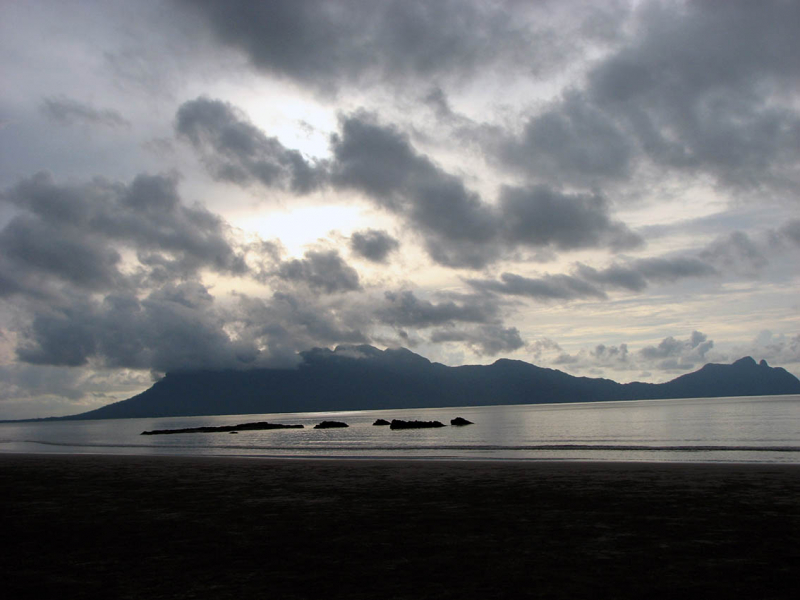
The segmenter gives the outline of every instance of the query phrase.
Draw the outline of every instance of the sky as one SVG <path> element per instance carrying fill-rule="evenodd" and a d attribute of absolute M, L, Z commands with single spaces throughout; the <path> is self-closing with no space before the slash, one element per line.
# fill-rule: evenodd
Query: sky
<path fill-rule="evenodd" d="M 727 363 L 747 355 L 800 374 L 800 2 L 700 1 L 275 0 L 267 2 L 238 0 L 7 0 L 0 10 L 0 419 L 80 413 L 142 392 L 170 370 L 294 367 L 307 348 L 362 344 L 406 348 L 444 365 L 485 364 L 509 357 L 577 375 L 627 381 L 663 382 L 712 362 Z"/>

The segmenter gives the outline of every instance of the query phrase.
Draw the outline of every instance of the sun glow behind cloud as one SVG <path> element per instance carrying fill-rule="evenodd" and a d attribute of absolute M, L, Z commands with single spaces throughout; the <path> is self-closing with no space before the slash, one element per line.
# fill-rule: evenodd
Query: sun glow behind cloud
<path fill-rule="evenodd" d="M 244 111 L 254 125 L 263 131 L 269 136 L 277 138 L 285 147 L 295 150 L 312 159 L 324 159 L 330 154 L 329 135 L 336 130 L 337 116 L 334 110 L 321 104 L 304 94 L 294 86 L 279 82 L 261 83 L 250 83 L 246 86 L 229 86 L 228 94 L 219 94 Z"/>
<path fill-rule="evenodd" d="M 264 240 L 279 240 L 291 257 L 299 257 L 312 245 L 318 243 L 334 232 L 348 237 L 355 230 L 369 227 L 370 219 L 358 205 L 346 206 L 340 205 L 322 206 L 306 206 L 283 210 L 279 209 L 257 212 L 237 218 L 232 224 L 248 232 L 254 233 Z"/>

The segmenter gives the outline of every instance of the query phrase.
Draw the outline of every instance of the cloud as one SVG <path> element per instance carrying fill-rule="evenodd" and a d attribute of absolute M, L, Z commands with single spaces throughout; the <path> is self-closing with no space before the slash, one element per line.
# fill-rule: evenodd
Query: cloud
<path fill-rule="evenodd" d="M 589 189 L 614 187 L 640 197 L 648 187 L 671 180 L 686 182 L 688 176 L 715 183 L 734 193 L 766 192 L 771 199 L 777 196 L 795 200 L 800 175 L 795 158 L 800 147 L 800 118 L 795 103 L 796 82 L 800 73 L 795 58 L 800 52 L 796 27 L 800 9 L 795 3 L 773 0 L 757 5 L 745 2 L 691 2 L 676 4 L 656 2 L 640 2 L 629 19 L 621 7 L 610 7 L 605 14 L 620 23 L 600 58 L 583 64 L 586 76 L 565 88 L 555 99 L 534 107 L 518 128 L 508 125 L 482 141 L 490 162 L 497 162 L 535 182 Z M 483 126 L 472 124 L 475 133 Z"/>
<path fill-rule="evenodd" d="M 0 287 L 0 296 L 11 292 L 39 287 L 37 281 L 54 277 L 86 289 L 106 289 L 116 286 L 125 286 L 125 278 L 119 270 L 121 257 L 118 252 L 99 239 L 87 239 L 83 232 L 76 228 L 62 228 L 30 215 L 20 215 L 12 219 L 0 233 L 0 271 L 7 284 Z"/>
<path fill-rule="evenodd" d="M 679 340 L 671 336 L 663 339 L 658 346 L 647 346 L 638 351 L 639 358 L 652 364 L 660 370 L 673 371 L 685 371 L 694 368 L 696 364 L 705 362 L 705 355 L 714 346 L 714 342 L 704 334 L 698 331 L 693 331 L 690 337 L 685 340 Z"/>
<path fill-rule="evenodd" d="M 589 281 L 606 287 L 621 288 L 637 292 L 643 291 L 651 283 L 663 284 L 676 282 L 681 279 L 690 277 L 701 278 L 717 275 L 718 271 L 708 263 L 693 257 L 676 256 L 678 257 L 654 257 L 629 261 L 627 264 L 614 264 L 604 269 L 600 270 L 579 263 L 576 270 L 576 274 Z"/>
<path fill-rule="evenodd" d="M 370 322 L 369 312 L 362 303 L 349 298 L 345 300 L 340 296 L 321 296 L 301 289 L 290 292 L 277 292 L 269 299 L 241 295 L 238 310 L 237 334 L 242 338 L 251 339 L 262 349 L 263 355 L 259 361 L 259 365 L 268 357 L 267 366 L 295 366 L 299 359 L 297 353 L 315 347 L 342 344 L 361 344 L 370 342 L 369 336 L 364 333 Z"/>
<path fill-rule="evenodd" d="M 325 169 L 306 160 L 298 151 L 285 148 L 277 138 L 267 136 L 259 129 L 252 125 L 244 114 L 229 103 L 202 97 L 183 103 L 177 111 L 175 127 L 179 137 L 187 139 L 201 155 L 210 171 L 216 179 L 246 186 L 255 181 L 267 187 L 290 190 L 297 193 L 308 193 L 320 185 Z"/>
<path fill-rule="evenodd" d="M 138 391 L 152 383 L 148 374 L 125 370 L 112 372 L 90 373 L 83 369 L 33 365 L 16 363 L 11 365 L 0 365 L 0 377 L 4 384 L 0 390 L 0 402 L 6 404 L 21 397 L 28 401 L 33 398 L 52 397 L 76 402 L 94 394 L 106 395 L 106 393 Z"/>
<path fill-rule="evenodd" d="M 569 250 L 602 247 L 617 251 L 639 247 L 644 243 L 641 237 L 611 217 L 609 203 L 601 194 L 568 194 L 546 186 L 523 187 L 503 186 L 497 204 L 491 204 L 469 189 L 461 178 L 447 172 L 425 155 L 417 152 L 406 135 L 393 126 L 380 124 L 374 115 L 362 111 L 340 118 L 340 132 L 331 137 L 332 159 L 311 165 L 299 153 L 287 149 L 274 138 L 268 138 L 231 105 L 215 100 L 200 98 L 181 105 L 176 120 L 178 134 L 189 140 L 200 153 L 214 177 L 245 186 L 257 181 L 266 186 L 290 189 L 302 194 L 326 182 L 339 192 L 359 191 L 374 204 L 406 220 L 422 237 L 429 256 L 437 263 L 452 268 L 481 269 L 520 248 Z M 358 233 L 353 244 L 364 244 L 366 239 Z"/>
<path fill-rule="evenodd" d="M 139 286 L 142 278 L 160 281 L 191 276 L 204 269 L 231 275 L 243 275 L 249 272 L 243 254 L 229 240 L 229 227 L 221 218 L 198 206 L 186 207 L 181 203 L 177 190 L 177 178 L 169 175 L 139 175 L 128 185 L 97 178 L 84 184 L 58 184 L 48 173 L 39 173 L 4 192 L 1 198 L 18 212 L 0 232 L 0 280 L 6 293 L 52 294 L 55 281 L 77 288 L 97 291 Z M 121 254 L 133 250 L 137 259 L 136 265 L 124 266 Z"/>
<path fill-rule="evenodd" d="M 503 273 L 500 277 L 500 281 L 490 280 L 468 279 L 467 283 L 480 291 L 497 293 L 507 295 L 529 297 L 540 301 L 585 299 L 586 298 L 605 299 L 606 295 L 602 290 L 583 280 L 567 275 L 548 275 L 538 278 L 529 278 L 510 273 Z"/>
<path fill-rule="evenodd" d="M 445 172 L 427 158 L 414 150 L 407 137 L 394 128 L 379 125 L 370 114 L 358 113 L 342 120 L 341 134 L 333 139 L 334 155 L 332 181 L 339 189 L 355 189 L 364 193 L 379 206 L 404 217 L 419 229 L 426 241 L 429 253 L 434 260 L 447 266 L 458 267 L 480 267 L 493 259 L 496 252 L 486 247 L 496 236 L 497 221 L 491 207 L 482 202 L 478 195 L 468 190 L 460 179 Z"/>
<path fill-rule="evenodd" d="M 797 246 L 800 247 L 800 219 L 794 219 L 796 220 L 791 220 L 784 225 L 779 230 L 780 234 Z"/>
<path fill-rule="evenodd" d="M 587 102 L 578 92 L 573 90 L 551 108 L 528 120 L 520 136 L 507 139 L 500 147 L 500 156 L 506 162 L 541 180 L 550 181 L 558 184 L 579 185 L 589 187 L 629 176 L 635 157 L 635 148 L 625 133 L 612 117 Z"/>
<path fill-rule="evenodd" d="M 681 10 L 657 3 L 645 3 L 639 11 L 637 33 L 631 41 L 603 60 L 588 74 L 587 100 L 610 117 L 620 121 L 643 153 L 657 164 L 681 171 L 708 173 L 725 185 L 751 189 L 767 185 L 782 188 L 795 179 L 795 160 L 800 122 L 787 94 L 800 74 L 795 57 L 800 51 L 795 24 L 800 16 L 800 6 L 777 0 L 755 5 L 745 2 L 685 4 Z"/>
<path fill-rule="evenodd" d="M 380 263 L 385 263 L 391 253 L 399 248 L 399 242 L 385 231 L 370 229 L 354 232 L 350 239 L 350 247 L 353 252 L 359 256 L 373 262 Z"/>
<path fill-rule="evenodd" d="M 212 296 L 207 287 L 197 282 L 185 282 L 156 288 L 142 299 L 127 293 L 112 293 L 99 300 L 86 297 L 74 297 L 59 307 L 50 306 L 34 308 L 31 322 L 18 331 L 17 357 L 23 364 L 141 369 L 162 373 L 179 370 L 208 369 L 244 369 L 257 367 L 292 366 L 298 361 L 297 352 L 319 344 L 342 343 L 364 343 L 369 339 L 358 331 L 358 325 L 365 322 L 363 311 L 351 310 L 345 305 L 329 302 L 312 293 L 276 293 L 272 298 L 262 299 L 239 295 L 239 302 L 221 304 Z"/>
<path fill-rule="evenodd" d="M 770 362 L 785 365 L 800 365 L 800 334 L 788 334 L 778 333 L 768 330 L 762 330 L 748 346 L 737 349 L 740 356 L 751 355 L 757 360 L 764 359 Z"/>
<path fill-rule="evenodd" d="M 767 265 L 769 261 L 758 244 L 753 241 L 748 235 L 739 230 L 728 235 L 719 237 L 701 251 L 700 257 L 710 263 L 718 265 L 726 270 L 754 276 Z"/>
<path fill-rule="evenodd" d="M 133 294 L 109 294 L 100 302 L 87 298 L 76 298 L 66 306 L 36 311 L 30 326 L 22 330 L 16 356 L 23 362 L 41 365 L 76 366 L 87 365 L 91 359 L 107 367 L 123 367 L 137 369 L 152 369 L 160 372 L 197 368 L 231 368 L 241 363 L 242 350 L 223 331 L 224 318 L 215 311 L 213 299 L 202 284 L 189 282 L 176 285 L 170 284 L 154 291 L 141 301 Z"/>
<path fill-rule="evenodd" d="M 547 68 L 563 59 L 569 46 L 543 28 L 535 27 L 537 20 L 530 18 L 521 23 L 522 11 L 510 12 L 503 5 L 445 0 L 435 3 L 401 0 L 374 3 L 349 0 L 274 1 L 266 4 L 247 1 L 204 0 L 182 3 L 186 8 L 202 16 L 218 40 L 243 52 L 257 69 L 327 92 L 336 91 L 340 86 L 382 83 L 400 87 L 406 82 L 420 80 L 461 80 L 479 69 L 491 66 L 498 70 L 512 63 L 518 72 L 532 73 Z"/>
<path fill-rule="evenodd" d="M 70 98 L 61 96 L 45 98 L 40 109 L 50 119 L 58 124 L 65 125 L 83 124 L 92 126 L 119 127 L 129 127 L 130 123 L 117 111 L 110 109 L 98 109 Z"/>
<path fill-rule="evenodd" d="M 465 302 L 458 304 L 452 301 L 444 301 L 436 304 L 428 300 L 420 299 L 410 290 L 398 292 L 386 292 L 384 296 L 385 301 L 383 305 L 376 308 L 375 313 L 376 317 L 380 322 L 397 327 L 425 328 L 458 322 L 465 323 L 478 323 L 489 324 L 497 321 L 498 310 L 496 305 L 478 297 L 467 298 Z"/>
<path fill-rule="evenodd" d="M 559 347 L 544 349 L 549 353 L 558 352 L 558 356 L 551 362 L 572 372 L 582 373 L 591 372 L 602 377 L 608 370 L 617 373 L 612 378 L 619 380 L 619 374 L 628 373 L 623 379 L 628 380 L 636 380 L 640 377 L 652 378 L 652 371 L 658 372 L 670 379 L 676 374 L 692 370 L 718 358 L 709 356 L 715 343 L 707 335 L 695 330 L 687 339 L 681 339 L 670 336 L 663 338 L 659 344 L 646 346 L 635 351 L 630 348 L 628 343 L 610 344 L 601 343 L 590 349 L 581 349 L 572 354 L 564 351 Z M 719 360 L 730 360 L 721 354 Z M 631 373 L 639 373 L 632 378 Z"/>
<path fill-rule="evenodd" d="M 525 188 L 505 186 L 500 193 L 500 207 L 506 238 L 511 242 L 536 247 L 552 246 L 562 250 L 597 247 L 606 247 L 616 251 L 641 247 L 644 243 L 642 239 L 623 224 L 610 218 L 607 201 L 601 195 L 565 194 L 544 186 Z"/>
<path fill-rule="evenodd" d="M 435 343 L 452 342 L 459 342 L 464 343 L 480 356 L 494 356 L 509 353 L 524 347 L 525 343 L 516 327 L 507 328 L 497 324 L 487 324 L 475 328 L 465 329 L 446 329 L 434 331 L 430 337 L 430 341 Z"/>
<path fill-rule="evenodd" d="M 604 344 L 598 344 L 594 349 L 590 351 L 590 354 L 597 364 L 619 368 L 627 364 L 629 361 L 630 356 L 627 344 L 623 343 L 618 345 L 607 346 Z"/>
<path fill-rule="evenodd" d="M 608 204 L 601 196 L 565 194 L 543 186 L 528 188 L 505 186 L 501 191 L 498 206 L 489 205 L 477 194 L 467 189 L 462 180 L 444 171 L 427 157 L 416 152 L 407 137 L 391 126 L 380 126 L 370 114 L 358 113 L 342 120 L 342 132 L 333 139 L 332 183 L 341 189 L 358 189 L 382 207 L 406 218 L 423 234 L 430 257 L 435 261 L 449 267 L 478 269 L 490 264 L 517 247 L 542 248 L 552 247 L 564 250 L 592 247 L 607 247 L 618 250 L 641 246 L 642 240 L 624 225 L 610 218 Z"/>
<path fill-rule="evenodd" d="M 603 269 L 598 269 L 578 262 L 572 274 L 547 274 L 539 277 L 531 278 L 507 272 L 502 274 L 499 281 L 491 279 L 465 279 L 468 284 L 479 291 L 532 298 L 539 301 L 590 299 L 607 300 L 606 289 L 622 289 L 634 292 L 642 292 L 652 283 L 661 284 L 672 283 L 685 278 L 704 278 L 720 274 L 713 266 L 697 258 L 677 256 L 679 257 L 654 257 L 642 259 L 630 260 L 625 263 L 615 263 Z"/>
<path fill-rule="evenodd" d="M 287 281 L 304 283 L 314 290 L 326 293 L 353 291 L 361 289 L 357 271 L 345 263 L 337 251 L 332 250 L 328 251 L 310 251 L 306 252 L 303 259 L 295 259 L 284 262 L 280 265 L 276 274 L 280 278 Z"/>

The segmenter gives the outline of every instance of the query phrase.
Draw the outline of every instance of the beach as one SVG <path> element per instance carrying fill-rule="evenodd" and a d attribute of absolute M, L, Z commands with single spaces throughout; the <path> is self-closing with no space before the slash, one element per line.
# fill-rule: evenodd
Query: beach
<path fill-rule="evenodd" d="M 685 592 L 723 598 L 790 598 L 796 593 L 800 554 L 800 465 L 581 462 L 547 461 L 321 460 L 127 456 L 0 454 L 0 479 L 3 540 L 2 580 L 5 597 L 68 598 L 521 598 L 673 598 Z"/>

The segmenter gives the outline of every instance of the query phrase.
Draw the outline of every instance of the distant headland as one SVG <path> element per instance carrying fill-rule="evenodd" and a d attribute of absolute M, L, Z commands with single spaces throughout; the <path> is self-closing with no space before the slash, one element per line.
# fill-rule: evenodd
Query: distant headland
<path fill-rule="evenodd" d="M 729 365 L 708 364 L 697 371 L 660 384 L 634 382 L 621 384 L 608 379 L 581 377 L 515 360 L 501 359 L 490 365 L 471 365 L 452 367 L 432 362 L 404 348 L 381 350 L 368 345 L 323 349 L 318 348 L 302 353 L 303 360 L 296 369 L 267 369 L 181 372 L 168 374 L 146 391 L 131 398 L 87 412 L 57 419 L 69 420 L 278 413 L 290 412 L 389 409 L 622 400 L 800 394 L 800 380 L 785 370 L 745 357 Z"/>

